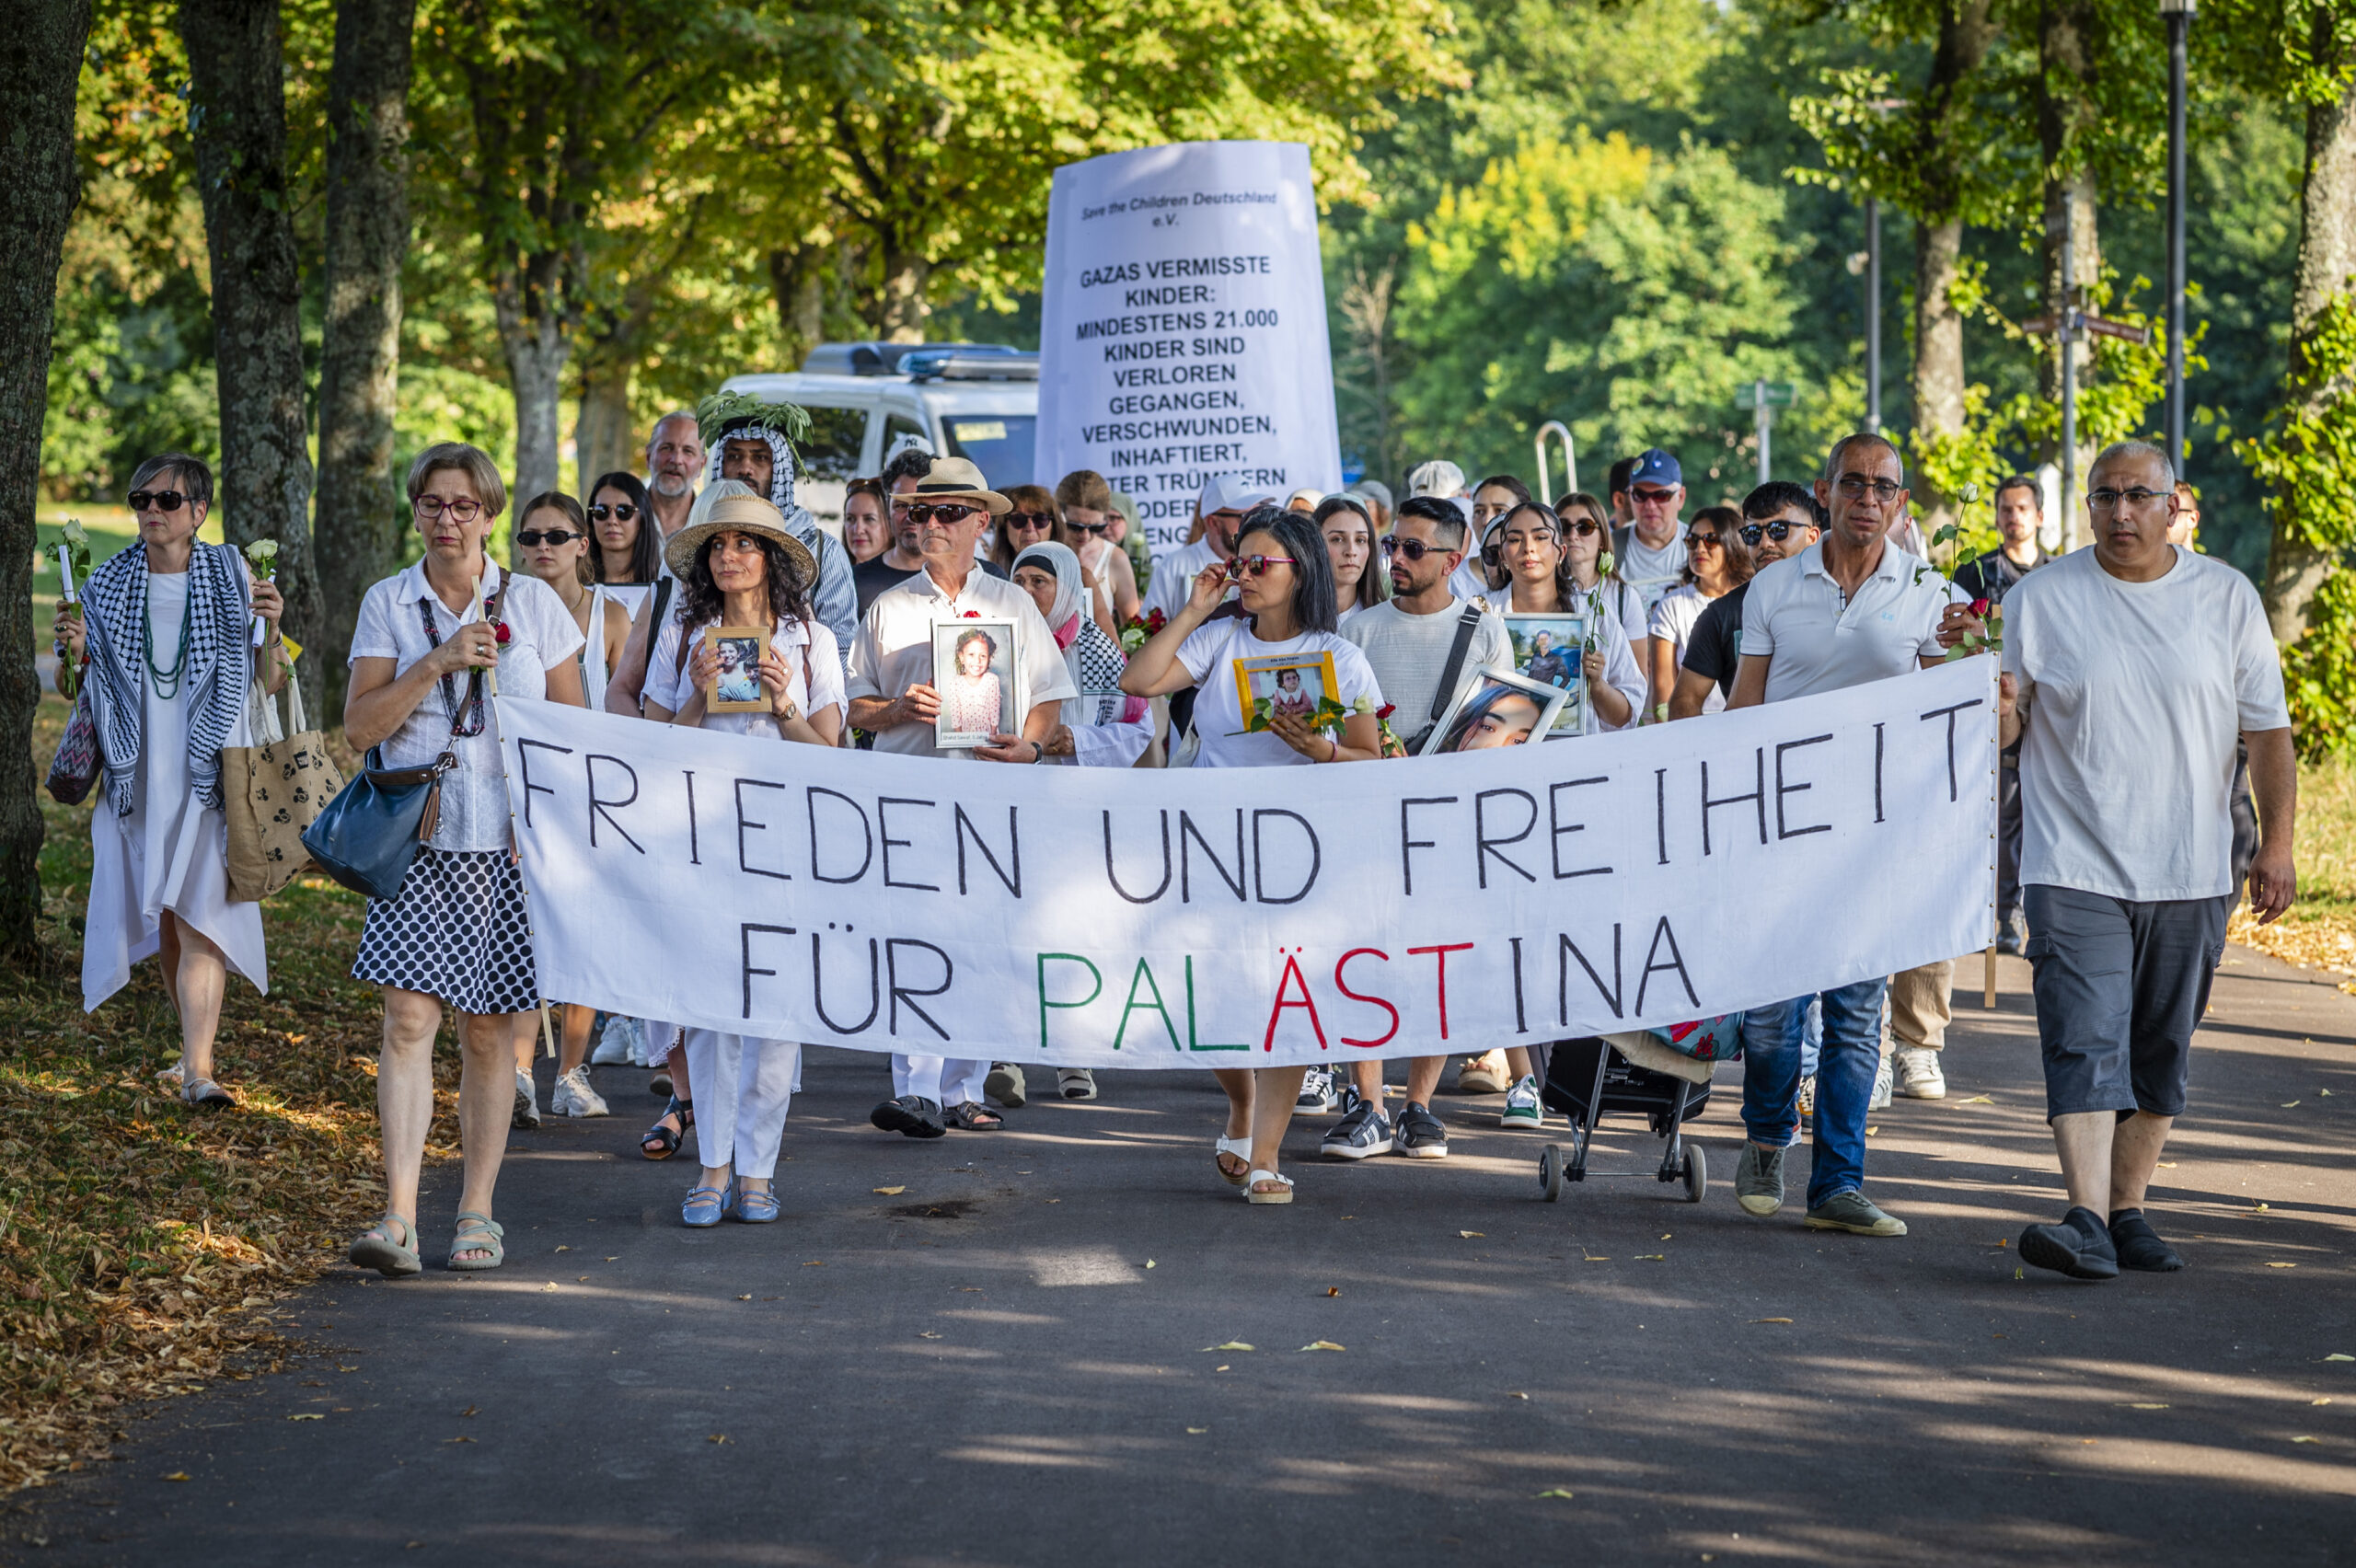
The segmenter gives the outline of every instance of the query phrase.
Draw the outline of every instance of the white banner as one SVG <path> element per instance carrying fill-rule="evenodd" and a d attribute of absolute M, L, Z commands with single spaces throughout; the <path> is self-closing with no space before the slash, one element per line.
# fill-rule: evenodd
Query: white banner
<path fill-rule="evenodd" d="M 640 1017 L 804 1043 L 1096 1067 L 1254 1065 L 1427 1055 L 1676 1023 L 1890 974 L 1983 947 L 1992 931 L 1995 661 L 1981 657 L 1835 694 L 1619 734 L 1399 762 L 1242 770 L 1094 770 L 944 762 L 707 733 L 513 698 L 497 704 L 543 995 Z"/>
<path fill-rule="evenodd" d="M 1184 543 L 1196 494 L 1210 478 L 1236 474 L 1280 497 L 1301 485 L 1338 490 L 1341 480 L 1315 202 L 1308 149 L 1297 144 L 1221 142 L 1172 144 L 1106 156 L 1057 169 L 1053 178 L 1045 257 L 1035 478 L 1050 488 L 1069 470 L 1092 467 L 1136 500 L 1153 555 Z"/>

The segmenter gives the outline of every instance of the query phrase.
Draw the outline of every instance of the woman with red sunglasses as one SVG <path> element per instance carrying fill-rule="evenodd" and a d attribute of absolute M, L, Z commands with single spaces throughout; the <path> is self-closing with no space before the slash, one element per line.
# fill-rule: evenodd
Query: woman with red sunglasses
<path fill-rule="evenodd" d="M 1136 654 L 1120 680 L 1124 692 L 1149 699 L 1200 686 L 1194 721 L 1200 740 L 1195 767 L 1297 766 L 1379 758 L 1380 690 L 1362 651 L 1337 634 L 1332 570 L 1325 545 L 1310 516 L 1263 504 L 1244 516 L 1232 557 L 1199 570 L 1177 615 Z M 1279 1145 L 1295 1110 L 1305 1068 L 1215 1069 L 1230 1102 L 1226 1128 L 1214 1154 L 1222 1178 L 1242 1188 L 1253 1205 L 1290 1204 L 1293 1182 L 1277 1172 Z M 1331 657 L 1338 702 L 1351 712 L 1335 732 L 1315 728 L 1311 719 L 1278 711 L 1261 732 L 1246 732 L 1236 674 L 1239 661 L 1276 655 Z M 1240 590 L 1235 617 L 1218 617 L 1230 584 Z"/>

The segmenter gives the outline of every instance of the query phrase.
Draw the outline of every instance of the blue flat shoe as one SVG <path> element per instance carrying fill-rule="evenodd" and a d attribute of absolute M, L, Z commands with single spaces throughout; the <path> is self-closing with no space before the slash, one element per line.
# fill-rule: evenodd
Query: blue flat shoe
<path fill-rule="evenodd" d="M 740 1222 L 749 1224 L 764 1224 L 775 1222 L 780 1218 L 780 1206 L 773 1187 L 757 1191 L 746 1189 L 740 1185 L 735 1192 L 736 1211 L 733 1216 Z"/>
<path fill-rule="evenodd" d="M 683 1223 L 691 1228 L 709 1228 L 716 1226 L 735 1209 L 735 1195 L 733 1185 L 725 1188 L 699 1186 L 691 1189 L 682 1207 Z"/>

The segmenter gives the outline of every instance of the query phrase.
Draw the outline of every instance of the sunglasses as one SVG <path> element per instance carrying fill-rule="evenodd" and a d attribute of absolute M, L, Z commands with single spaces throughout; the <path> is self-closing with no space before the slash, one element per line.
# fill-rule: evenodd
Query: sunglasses
<path fill-rule="evenodd" d="M 1706 545 L 1712 548 L 1724 548 L 1724 542 L 1715 532 L 1689 531 L 1685 536 L 1685 542 L 1690 549 Z"/>
<path fill-rule="evenodd" d="M 895 508 L 896 514 L 921 526 L 929 525 L 953 525 L 973 515 L 976 509 L 969 505 L 952 503 L 912 503 L 904 508 Z"/>
<path fill-rule="evenodd" d="M 1436 555 L 1447 553 L 1442 548 L 1417 540 L 1392 535 L 1384 536 L 1380 542 L 1385 555 L 1403 555 L 1411 562 L 1419 562 L 1428 555 Z"/>
<path fill-rule="evenodd" d="M 1634 502 L 1638 504 L 1663 504 L 1672 502 L 1677 499 L 1678 491 L 1671 490 L 1648 490 L 1637 489 L 1630 492 Z"/>
<path fill-rule="evenodd" d="M 629 503 L 592 505 L 588 510 L 588 517 L 600 522 L 611 519 L 629 521 L 638 516 L 638 507 Z"/>
<path fill-rule="evenodd" d="M 1007 526 L 1024 530 L 1051 528 L 1054 522 L 1052 515 L 1045 513 L 1015 511 L 1006 514 Z"/>
<path fill-rule="evenodd" d="M 1092 535 L 1103 535 L 1108 532 L 1112 525 L 1108 523 L 1086 524 L 1068 521 L 1067 525 L 1072 531 Z"/>
<path fill-rule="evenodd" d="M 189 498 L 176 490 L 133 490 L 127 497 L 130 507 L 135 512 L 147 510 L 152 506 L 155 510 L 167 513 L 176 513 Z"/>
<path fill-rule="evenodd" d="M 439 518 L 445 513 L 454 520 L 462 523 L 471 522 L 482 513 L 481 503 L 471 498 L 465 498 L 445 503 L 439 496 L 424 495 L 417 498 L 412 507 L 417 515 L 429 520 Z"/>
<path fill-rule="evenodd" d="M 543 544 L 560 546 L 580 539 L 585 539 L 588 536 L 582 532 L 565 529 L 521 530 L 514 536 L 516 543 L 526 548 L 536 548 Z"/>
<path fill-rule="evenodd" d="M 1247 573 L 1255 579 L 1265 576 L 1269 568 L 1276 565 L 1298 565 L 1295 558 L 1262 555 L 1254 555 L 1247 558 L 1240 557 L 1230 559 L 1227 564 L 1227 575 L 1230 580 L 1238 580 Z"/>
<path fill-rule="evenodd" d="M 1564 519 L 1560 525 L 1567 536 L 1584 538 L 1600 532 L 1600 525 L 1589 518 Z"/>
<path fill-rule="evenodd" d="M 1763 536 L 1782 543 L 1793 534 L 1812 525 L 1779 520 L 1764 525 L 1748 524 L 1739 531 L 1746 543 L 1755 547 Z"/>

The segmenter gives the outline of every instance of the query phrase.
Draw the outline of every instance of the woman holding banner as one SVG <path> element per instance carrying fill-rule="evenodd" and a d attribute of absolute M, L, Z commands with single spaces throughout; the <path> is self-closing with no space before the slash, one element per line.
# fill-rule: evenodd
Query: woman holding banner
<path fill-rule="evenodd" d="M 817 579 L 817 562 L 769 501 L 748 494 L 725 496 L 667 543 L 666 560 L 680 582 L 678 603 L 650 651 L 642 712 L 649 721 L 831 748 L 839 737 L 845 715 L 844 679 L 833 633 L 813 612 L 809 594 Z M 693 1127 L 702 1168 L 682 1207 L 684 1224 L 705 1228 L 731 1216 L 746 1223 L 773 1223 L 780 1212 L 772 1183 L 784 1125 L 799 1077 L 802 1047 L 797 1043 L 689 1027 L 685 1035 L 687 1076 L 699 1089 Z M 766 711 L 712 713 L 708 707 L 721 674 L 718 651 L 703 643 L 703 631 L 717 627 L 768 628 L 769 636 L 756 664 Z"/>
<path fill-rule="evenodd" d="M 1123 691 L 1146 699 L 1197 686 L 1198 767 L 1297 766 L 1379 759 L 1380 692 L 1362 651 L 1337 634 L 1332 566 L 1322 535 L 1310 516 L 1263 504 L 1243 517 L 1234 554 L 1196 572 L 1187 600 L 1169 624 L 1139 651 L 1120 681 Z M 1215 1070 L 1230 1103 L 1226 1132 L 1216 1143 L 1219 1173 L 1255 1205 L 1290 1204 L 1294 1182 L 1277 1172 L 1278 1150 L 1299 1093 L 1303 1066 Z M 1239 662 L 1284 655 L 1329 658 L 1337 690 L 1330 694 L 1349 713 L 1336 733 L 1314 726 L 1313 719 L 1277 714 L 1263 732 L 1246 732 Z M 1240 617 L 1210 623 L 1230 583 L 1240 587 Z"/>
<path fill-rule="evenodd" d="M 459 1121 L 465 1158 L 461 1206 L 450 1269 L 490 1270 L 503 1262 L 502 1229 L 490 1216 L 512 1110 L 514 1031 L 538 1005 L 525 886 L 513 850 L 506 778 L 484 673 L 493 671 L 503 694 L 581 705 L 580 627 L 545 582 L 488 562 L 483 545 L 507 497 L 495 463 L 475 446 L 448 442 L 427 448 L 412 464 L 405 488 L 425 553 L 417 564 L 372 586 L 362 603 L 352 644 L 344 729 L 355 749 L 380 747 L 385 768 L 421 767 L 447 754 L 456 763 L 440 779 L 438 818 L 395 898 L 370 901 L 352 977 L 379 984 L 386 1005 L 376 1089 L 388 1198 L 387 1215 L 352 1245 L 350 1261 L 389 1276 L 419 1272 L 414 1221 L 422 1153 L 433 1109 L 432 1051 L 445 1005 L 462 1014 Z"/>

